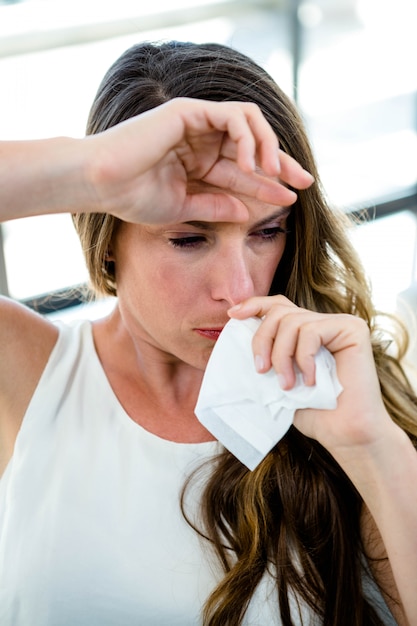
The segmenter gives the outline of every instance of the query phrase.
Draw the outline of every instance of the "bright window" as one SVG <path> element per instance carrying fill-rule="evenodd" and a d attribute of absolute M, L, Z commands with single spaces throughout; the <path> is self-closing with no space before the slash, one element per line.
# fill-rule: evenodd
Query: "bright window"
<path fill-rule="evenodd" d="M 191 0 L 146 3 L 135 0 L 120 0 L 116 3 L 103 3 L 99 0 L 27 0 L 7 5 L 0 2 L 0 81 L 3 86 L 0 108 L 0 138 L 33 138 L 57 135 L 82 136 L 89 108 L 101 78 L 112 62 L 130 45 L 144 39 L 185 39 L 201 42 L 210 40 L 229 44 L 252 56 L 267 68 L 287 93 L 292 95 L 294 34 L 291 7 L 298 5 L 301 26 L 301 55 L 297 88 L 298 102 L 312 139 L 324 185 L 332 202 L 347 209 L 375 204 L 381 197 L 405 195 L 417 182 L 417 114 L 416 109 L 417 75 L 415 68 L 417 41 L 414 30 L 417 11 L 416 0 L 399 0 L 394 4 L 385 0 L 320 0 L 308 2 L 277 2 L 276 8 L 264 8 L 261 2 L 230 2 L 227 11 L 224 4 L 213 0 L 204 18 L 187 24 L 175 22 L 170 10 L 183 10 L 184 20 L 210 3 Z M 12 297 L 23 298 L 84 282 L 86 275 L 82 255 L 69 216 L 53 216 L 9 222 L 3 226 L 4 251 L 9 290 Z M 396 293 L 415 277 L 415 214 L 405 213 L 361 228 L 355 237 L 375 286 L 375 295 L 384 303 L 393 302 Z M 157 27 L 164 21 L 172 20 L 165 28 Z M 160 10 L 160 22 L 154 18 Z"/>

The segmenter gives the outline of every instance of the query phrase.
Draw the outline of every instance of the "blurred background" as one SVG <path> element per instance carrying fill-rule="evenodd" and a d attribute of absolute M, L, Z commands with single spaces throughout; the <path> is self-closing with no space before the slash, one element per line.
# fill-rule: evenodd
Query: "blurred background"
<path fill-rule="evenodd" d="M 252 56 L 272 74 L 281 87 L 295 100 L 305 120 L 330 201 L 349 212 L 367 209 L 370 220 L 354 229 L 351 236 L 362 257 L 372 284 L 376 303 L 383 310 L 396 311 L 401 293 L 411 294 L 417 281 L 417 4 L 416 0 L 308 0 L 175 0 L 106 0 L 0 0 L 0 139 L 38 138 L 58 135 L 83 136 L 88 111 L 101 78 L 114 60 L 129 46 L 141 40 L 179 39 L 199 42 L 214 41 L 229 44 Z M 44 311 L 57 310 L 53 315 L 80 315 L 76 294 L 62 297 L 62 290 L 84 283 L 87 277 L 81 252 L 68 215 L 22 219 L 3 224 L 0 234 L 0 292 L 24 301 L 44 303 Z M 90 305 L 89 315 L 94 317 L 96 309 Z"/>

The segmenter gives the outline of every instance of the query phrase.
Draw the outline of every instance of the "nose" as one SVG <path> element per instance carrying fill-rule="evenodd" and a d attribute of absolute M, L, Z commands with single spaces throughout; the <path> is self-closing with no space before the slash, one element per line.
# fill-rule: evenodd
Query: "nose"
<path fill-rule="evenodd" d="M 239 245 L 224 247 L 218 251 L 212 264 L 209 270 L 211 278 L 211 295 L 214 300 L 227 302 L 228 306 L 233 306 L 239 303 L 245 299 L 255 295 L 255 288 L 250 264 L 249 252 L 245 250 Z"/>

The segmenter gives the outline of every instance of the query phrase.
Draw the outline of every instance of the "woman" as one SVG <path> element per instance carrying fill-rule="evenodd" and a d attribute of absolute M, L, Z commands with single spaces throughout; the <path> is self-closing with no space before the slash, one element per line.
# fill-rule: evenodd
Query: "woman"
<path fill-rule="evenodd" d="M 0 487 L 0 615 L 4 624 L 203 624 L 207 625 L 302 624 L 413 624 L 417 619 L 414 583 L 417 573 L 417 453 L 417 403 L 397 358 L 388 353 L 375 325 L 375 316 L 364 275 L 345 233 L 345 220 L 326 205 L 300 119 L 289 101 L 267 74 L 247 57 L 224 46 L 173 43 L 157 45 L 143 44 L 128 50 L 106 73 L 91 110 L 88 126 L 91 141 L 107 139 L 110 126 L 125 132 L 126 152 L 132 154 L 129 117 L 141 124 L 134 190 L 115 202 L 114 181 L 127 166 L 126 178 L 132 180 L 130 167 L 103 149 L 91 180 L 99 191 L 97 210 L 66 201 L 63 210 L 72 210 L 95 291 L 118 296 L 115 310 L 98 322 L 58 328 L 9 302 L 2 303 L 1 395 L 5 448 L 11 458 Z M 241 320 L 253 315 L 263 319 L 253 342 L 254 361 L 261 374 L 273 367 L 287 389 L 294 385 L 294 362 L 300 368 L 307 386 L 315 383 L 314 356 L 321 344 L 333 353 L 343 390 L 335 411 L 303 410 L 296 413 L 294 426 L 252 473 L 220 446 L 195 418 L 194 409 L 202 378 L 213 344 L 230 316 Z M 277 136 L 281 144 L 279 178 L 300 193 L 278 186 Z M 314 186 L 303 167 L 316 177 Z"/>

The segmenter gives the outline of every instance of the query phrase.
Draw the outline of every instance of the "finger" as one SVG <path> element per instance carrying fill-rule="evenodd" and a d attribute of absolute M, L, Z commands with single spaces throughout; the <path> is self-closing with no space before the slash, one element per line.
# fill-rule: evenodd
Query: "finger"
<path fill-rule="evenodd" d="M 245 109 L 247 112 L 248 120 L 257 144 L 257 154 L 260 165 L 266 174 L 273 176 L 279 175 L 283 172 L 281 179 L 297 189 L 304 189 L 309 187 L 314 181 L 314 177 L 301 166 L 296 160 L 279 149 L 279 141 L 275 133 L 258 106 L 252 103 L 245 103 Z"/>
<path fill-rule="evenodd" d="M 266 315 L 254 336 L 252 344 L 255 356 L 255 364 L 263 362 L 266 371 L 272 366 L 279 376 L 281 385 L 285 390 L 293 387 L 296 381 L 296 372 L 294 368 L 299 341 L 300 319 L 304 315 L 305 311 L 292 305 L 276 307 L 270 313 Z"/>
<path fill-rule="evenodd" d="M 323 318 L 318 317 L 316 313 L 293 307 L 286 307 L 286 309 L 281 308 L 277 318 L 277 311 L 266 317 L 255 336 L 253 343 L 254 353 L 263 355 L 263 359 L 271 364 L 280 377 L 281 386 L 285 389 L 289 389 L 293 387 L 296 381 L 296 374 L 300 371 L 304 384 L 311 386 L 315 384 L 315 356 L 323 343 L 321 331 L 323 326 Z"/>
<path fill-rule="evenodd" d="M 295 375 L 292 365 L 291 358 L 281 366 L 274 364 L 272 355 L 281 317 L 292 311 L 297 311 L 300 309 L 284 296 L 278 294 L 277 296 L 255 297 L 249 299 L 229 309 L 228 313 L 231 318 L 240 319 L 245 319 L 249 317 L 260 317 L 264 319 L 258 330 L 255 334 L 252 342 L 252 346 L 254 354 L 255 366 L 258 372 L 262 373 L 268 371 L 273 364 L 280 377 L 281 383 L 285 388 L 294 384 L 295 380 Z M 267 316 L 273 309 L 274 315 Z"/>
<path fill-rule="evenodd" d="M 247 221 L 249 217 L 249 213 L 245 204 L 233 196 L 222 193 L 188 193 L 186 197 L 181 216 L 181 220 L 185 221 L 190 219 L 212 222 L 239 222 L 243 223 Z"/>
<path fill-rule="evenodd" d="M 306 321 L 306 316 L 303 317 L 302 324 L 298 330 L 297 342 L 294 351 L 293 359 L 296 365 L 302 374 L 303 381 L 306 385 L 311 386 L 315 384 L 316 380 L 315 376 L 316 370 L 315 358 L 322 344 L 322 340 L 321 335 L 317 326 L 317 320 L 313 323 Z M 281 348 L 278 344 L 277 351 Z"/>
<path fill-rule="evenodd" d="M 280 179 L 296 189 L 305 189 L 311 186 L 314 181 L 314 177 L 310 173 L 303 169 L 301 165 L 291 157 L 280 149 L 279 154 L 281 168 Z"/>
<path fill-rule="evenodd" d="M 228 151 L 233 159 L 237 162 L 239 168 L 246 172 L 253 172 L 256 166 L 257 145 L 262 138 L 254 135 L 247 114 L 250 107 L 249 103 L 229 102 L 205 102 L 202 110 L 195 110 L 195 120 L 188 119 L 187 135 L 191 144 L 204 138 L 204 143 L 212 143 L 215 147 L 219 137 L 218 133 L 221 132 L 221 144 L 218 149 L 222 150 L 223 143 L 227 142 L 229 146 Z M 268 134 L 268 128 L 264 127 L 263 132 Z M 197 101 L 193 101 L 195 107 Z M 275 168 L 274 173 L 278 173 Z"/>
<path fill-rule="evenodd" d="M 298 307 L 282 295 L 265 298 L 252 298 L 229 310 L 229 316 L 242 319 L 256 313 L 263 318 L 263 322 L 254 336 L 252 344 L 257 370 L 261 372 L 268 371 L 272 365 L 280 377 L 283 388 L 291 388 L 295 382 L 294 363 L 302 374 L 305 384 L 310 385 L 315 384 L 315 356 L 323 342 L 319 324 L 324 318 L 316 313 Z"/>
<path fill-rule="evenodd" d="M 257 154 L 258 160 L 265 173 L 271 176 L 275 176 L 279 175 L 281 168 L 278 156 L 279 148 L 279 142 L 277 136 L 257 105 L 250 103 L 246 103 L 245 107 L 247 114 L 250 127 L 256 140 Z"/>
<path fill-rule="evenodd" d="M 210 171 L 203 179 L 206 182 L 215 186 L 257 199 L 262 202 L 279 206 L 291 206 L 297 199 L 296 193 L 282 184 L 279 180 L 268 177 L 257 171 L 249 173 L 241 170 L 236 163 L 228 159 L 221 159 L 212 167 Z"/>
<path fill-rule="evenodd" d="M 262 148 L 265 152 L 264 157 L 259 156 L 258 161 L 264 173 L 269 176 L 273 176 L 275 181 L 279 175 L 280 180 L 285 183 L 296 189 L 305 189 L 312 185 L 314 181 L 314 177 L 301 166 L 295 159 L 284 152 L 278 149 L 278 140 L 273 133 L 274 141 L 262 143 Z M 237 148 L 236 143 L 231 140 L 230 137 L 226 137 L 223 142 L 221 150 L 221 155 L 232 161 L 237 161 Z M 277 172 L 273 172 L 273 164 L 278 158 L 279 167 Z"/>
<path fill-rule="evenodd" d="M 257 296 L 249 298 L 234 306 L 229 309 L 228 313 L 230 317 L 238 319 L 246 319 L 249 317 L 264 317 L 274 307 L 290 307 L 294 309 L 298 308 L 296 305 L 283 295 L 270 296 Z"/>
<path fill-rule="evenodd" d="M 246 123 L 238 124 L 240 120 L 236 119 L 230 121 L 227 129 L 230 140 L 236 144 L 236 162 L 240 169 L 244 172 L 250 173 L 254 171 L 256 167 L 256 159 L 257 147 L 256 138 L 252 133 L 246 119 L 242 113 L 242 120 Z M 277 172 L 278 164 L 276 164 L 275 174 Z"/>
<path fill-rule="evenodd" d="M 225 115 L 226 131 L 229 139 L 235 146 L 235 158 L 238 165 L 243 171 L 248 172 L 254 171 L 256 166 L 256 158 L 259 154 L 260 161 L 266 173 L 272 176 L 278 176 L 280 169 L 278 154 L 278 140 L 271 127 L 256 104 L 245 102 L 228 102 L 212 111 L 212 120 L 216 128 L 223 130 L 222 122 L 219 118 L 221 114 Z"/>
<path fill-rule="evenodd" d="M 257 105 L 245 102 L 250 128 L 253 133 L 254 142 L 242 118 L 242 115 L 237 115 L 235 119 L 230 121 L 228 127 L 228 133 L 231 140 L 237 144 L 237 162 L 244 171 L 250 171 L 253 167 L 253 159 L 255 155 L 252 151 L 255 147 L 259 162 L 266 174 L 273 176 L 280 175 L 281 179 L 296 189 L 307 189 L 314 181 L 314 177 L 308 172 L 292 157 L 279 149 L 279 141 L 272 128 L 266 120 Z"/>
<path fill-rule="evenodd" d="M 279 328 L 273 346 L 271 359 L 274 368 L 284 376 L 289 375 L 288 382 L 291 382 L 291 373 L 288 367 L 288 358 L 291 357 L 303 376 L 304 383 L 308 385 L 315 385 L 315 358 L 321 346 L 325 346 L 329 351 L 335 355 L 348 349 L 359 351 L 357 347 L 366 343 L 363 338 L 370 334 L 366 323 L 352 316 L 339 314 L 328 315 L 299 309 L 290 312 L 279 321 Z"/>

